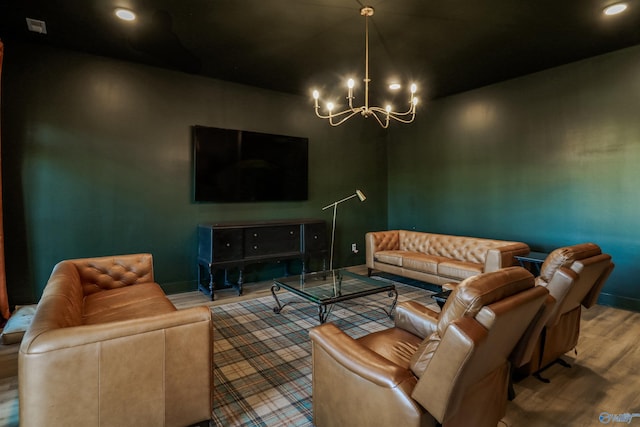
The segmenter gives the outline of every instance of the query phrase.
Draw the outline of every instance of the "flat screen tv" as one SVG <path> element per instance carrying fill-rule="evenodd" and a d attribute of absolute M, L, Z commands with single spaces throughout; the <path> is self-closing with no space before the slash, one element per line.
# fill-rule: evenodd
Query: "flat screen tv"
<path fill-rule="evenodd" d="M 279 201 L 299 201 L 308 199 L 308 138 L 288 136 L 202 126 L 193 126 L 194 168 L 195 178 L 194 186 L 196 202 L 256 202 Z"/>

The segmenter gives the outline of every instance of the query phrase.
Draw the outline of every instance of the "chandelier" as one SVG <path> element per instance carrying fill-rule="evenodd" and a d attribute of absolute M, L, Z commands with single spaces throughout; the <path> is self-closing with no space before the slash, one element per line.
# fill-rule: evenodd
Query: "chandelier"
<path fill-rule="evenodd" d="M 331 126 L 338 126 L 357 114 L 361 114 L 364 118 L 374 117 L 379 124 L 384 128 L 388 127 L 391 119 L 404 123 L 410 123 L 414 121 L 418 99 L 415 95 L 417 88 L 415 83 L 411 84 L 410 89 L 409 107 L 407 111 L 401 112 L 394 111 L 391 105 L 388 105 L 384 108 L 377 106 L 369 106 L 369 85 L 370 81 L 369 74 L 369 39 L 368 18 L 374 14 L 374 9 L 369 6 L 365 6 L 360 9 L 360 15 L 365 17 L 365 54 L 364 105 L 357 107 L 352 106 L 355 98 L 353 91 L 355 84 L 353 79 L 347 80 L 348 93 L 346 99 L 347 99 L 349 108 L 338 112 L 334 112 L 335 105 L 331 102 L 326 102 L 326 108 L 329 114 L 321 114 L 319 105 L 320 99 L 320 94 L 318 90 L 313 90 L 313 97 L 315 101 L 315 112 L 318 118 L 328 119 Z M 400 89 L 400 84 L 389 85 L 391 89 Z"/>

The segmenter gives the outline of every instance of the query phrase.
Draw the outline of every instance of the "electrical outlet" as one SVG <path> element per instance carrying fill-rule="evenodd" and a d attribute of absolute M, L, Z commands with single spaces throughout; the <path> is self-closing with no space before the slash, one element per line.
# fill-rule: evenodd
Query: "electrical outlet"
<path fill-rule="evenodd" d="M 359 253 L 358 252 L 357 245 L 356 243 L 352 243 L 351 247 L 351 251 L 355 254 Z"/>

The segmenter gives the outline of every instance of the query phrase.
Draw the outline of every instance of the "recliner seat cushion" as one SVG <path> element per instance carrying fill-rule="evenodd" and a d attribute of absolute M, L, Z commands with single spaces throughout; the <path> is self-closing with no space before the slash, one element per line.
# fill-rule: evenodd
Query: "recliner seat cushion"
<path fill-rule="evenodd" d="M 411 358 L 420 344 L 421 339 L 407 331 L 399 328 L 393 328 L 372 333 L 358 339 L 361 344 L 399 366 L 405 369 L 409 368 Z"/>

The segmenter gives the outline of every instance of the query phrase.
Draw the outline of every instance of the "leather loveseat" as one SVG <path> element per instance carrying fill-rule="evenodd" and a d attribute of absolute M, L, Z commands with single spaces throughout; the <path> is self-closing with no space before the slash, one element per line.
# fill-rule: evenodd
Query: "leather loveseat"
<path fill-rule="evenodd" d="M 481 273 L 491 272 L 517 264 L 513 256 L 526 255 L 530 250 L 526 243 L 469 237 L 402 230 L 392 230 L 365 233 L 366 259 L 369 275 L 375 270 L 386 272 L 438 285 L 458 282 Z"/>
<path fill-rule="evenodd" d="M 211 419 L 212 326 L 210 309 L 204 306 L 178 311 L 154 280 L 152 256 L 148 253 L 119 256 L 68 260 L 58 263 L 53 270 L 19 350 L 19 401 L 20 423 L 22 427 L 39 426 L 185 426 Z"/>

